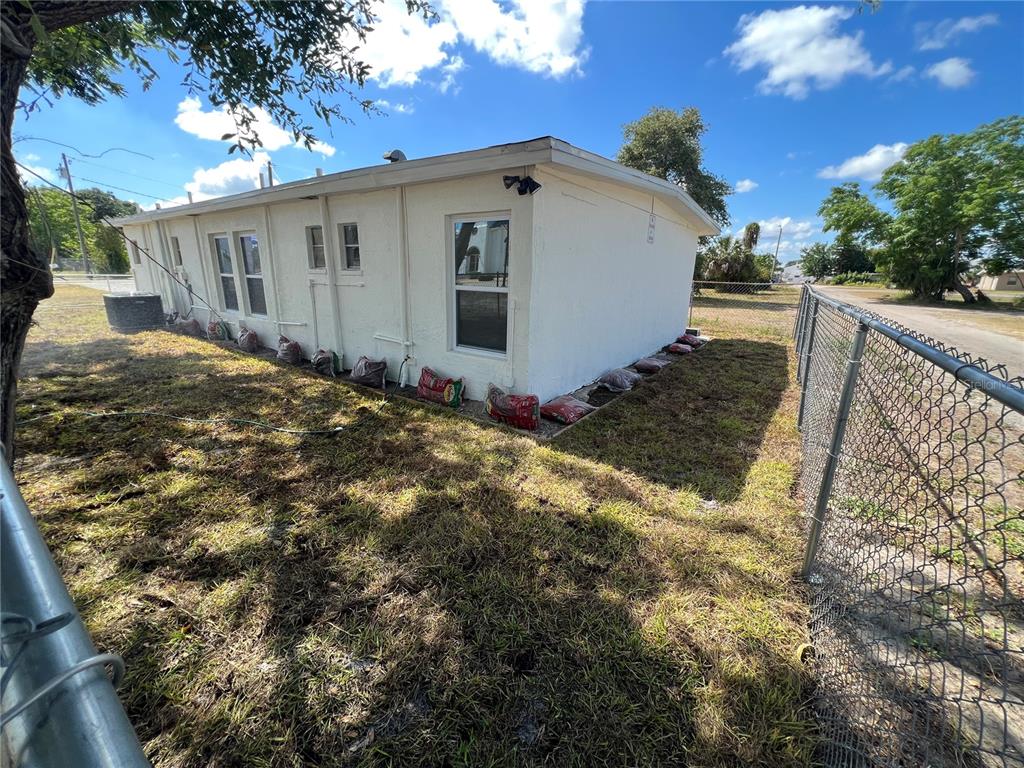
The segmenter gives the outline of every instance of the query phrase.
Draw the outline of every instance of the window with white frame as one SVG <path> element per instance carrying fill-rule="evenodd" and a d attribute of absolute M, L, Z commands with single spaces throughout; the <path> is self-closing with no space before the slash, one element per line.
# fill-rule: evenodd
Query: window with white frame
<path fill-rule="evenodd" d="M 182 257 L 179 240 L 176 236 L 170 236 L 173 264 L 174 266 L 178 267 L 182 266 Z"/>
<path fill-rule="evenodd" d="M 267 315 L 267 309 L 261 265 L 258 239 L 254 233 L 246 233 L 239 236 L 239 244 L 245 278 L 246 293 L 249 313 L 256 315 Z"/>
<path fill-rule="evenodd" d="M 342 260 L 344 269 L 357 270 L 361 268 L 360 255 L 360 250 L 357 224 L 353 223 L 338 224 L 339 234 L 339 239 L 342 245 Z"/>
<path fill-rule="evenodd" d="M 234 277 L 234 273 L 229 243 L 227 235 L 215 235 L 211 237 L 219 277 L 224 309 L 235 311 L 239 310 L 238 299 Z"/>
<path fill-rule="evenodd" d="M 318 225 L 314 225 L 305 227 L 309 269 L 326 269 L 326 260 L 322 226 Z"/>
<path fill-rule="evenodd" d="M 139 247 L 137 241 L 133 240 L 129 240 L 132 259 L 133 263 L 137 265 L 141 264 L 141 257 Z"/>
<path fill-rule="evenodd" d="M 467 347 L 501 353 L 508 352 L 509 236 L 509 218 L 484 219 L 460 218 L 452 221 L 452 251 L 450 255 L 454 268 L 454 342 L 456 347 Z"/>

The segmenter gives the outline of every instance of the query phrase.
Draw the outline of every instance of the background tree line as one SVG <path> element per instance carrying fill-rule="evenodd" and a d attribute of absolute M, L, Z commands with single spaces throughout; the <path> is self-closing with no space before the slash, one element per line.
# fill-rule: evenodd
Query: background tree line
<path fill-rule="evenodd" d="M 855 182 L 834 187 L 819 209 L 825 231 L 837 233 L 832 245 L 815 245 L 805 249 L 800 260 L 804 273 L 818 277 L 853 271 L 870 261 L 893 285 L 910 290 L 915 298 L 941 300 L 947 291 L 957 291 L 968 304 L 979 298 L 964 284 L 964 277 L 981 271 L 991 275 L 1024 270 L 1024 117 L 1011 115 L 963 134 L 935 135 L 912 145 L 901 160 L 888 168 L 873 189 L 883 205 L 876 204 Z"/>
<path fill-rule="evenodd" d="M 39 186 L 28 187 L 27 198 L 30 240 L 34 251 L 47 254 L 54 269 L 84 268 L 71 199 L 67 193 L 57 189 Z M 76 190 L 76 195 L 87 203 L 79 206 L 81 225 L 92 272 L 112 274 L 127 273 L 130 266 L 124 240 L 118 231 L 102 220 L 139 213 L 141 209 L 137 203 L 120 199 L 111 193 L 97 188 Z"/>

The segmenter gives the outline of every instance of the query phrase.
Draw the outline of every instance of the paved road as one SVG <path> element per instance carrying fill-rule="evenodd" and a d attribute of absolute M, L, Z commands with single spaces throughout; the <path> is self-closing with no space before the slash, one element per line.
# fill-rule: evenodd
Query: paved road
<path fill-rule="evenodd" d="M 816 286 L 817 290 L 846 303 L 857 305 L 887 317 L 934 338 L 955 346 L 959 349 L 1006 365 L 1011 375 L 1024 375 L 1024 313 L 1011 311 L 987 311 L 907 305 L 883 301 L 868 292 L 833 286 Z M 984 323 L 987 318 L 996 319 L 1013 329 L 1009 332 L 985 327 Z"/>

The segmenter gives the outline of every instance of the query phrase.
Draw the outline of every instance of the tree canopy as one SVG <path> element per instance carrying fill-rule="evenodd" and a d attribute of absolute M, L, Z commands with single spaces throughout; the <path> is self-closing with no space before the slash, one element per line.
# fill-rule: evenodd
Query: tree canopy
<path fill-rule="evenodd" d="M 963 285 L 960 277 L 977 264 L 991 274 L 1024 267 L 1024 117 L 1012 115 L 963 134 L 932 136 L 911 146 L 901 161 L 888 168 L 874 188 L 892 209 L 882 211 L 854 182 L 835 187 L 819 208 L 826 230 L 837 232 L 837 242 L 871 252 L 877 266 L 897 285 L 910 289 L 915 296 L 940 299 L 947 290 L 958 290 L 969 303 L 976 299 Z"/>
<path fill-rule="evenodd" d="M 698 109 L 690 106 L 679 112 L 667 108 L 655 107 L 639 119 L 624 126 L 624 143 L 617 155 L 618 162 L 682 186 L 694 200 L 720 226 L 727 226 L 730 222 L 725 197 L 733 191 L 726 181 L 710 172 L 704 167 L 701 140 L 707 129 Z"/>
<path fill-rule="evenodd" d="M 771 253 L 754 253 L 760 232 L 760 225 L 754 221 L 746 226 L 741 236 L 725 235 L 712 239 L 700 252 L 697 274 L 705 280 L 740 283 L 770 282 L 775 261 Z"/>

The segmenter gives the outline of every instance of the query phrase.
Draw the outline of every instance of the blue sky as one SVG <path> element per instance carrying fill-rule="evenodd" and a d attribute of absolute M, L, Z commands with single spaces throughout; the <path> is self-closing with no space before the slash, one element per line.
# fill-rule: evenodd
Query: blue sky
<path fill-rule="evenodd" d="M 65 142 L 93 155 L 115 145 L 151 155 L 152 160 L 116 150 L 99 159 L 72 157 L 72 172 L 79 186 L 101 186 L 148 206 L 181 200 L 187 187 L 200 198 L 254 188 L 260 165 L 272 157 L 278 178 L 288 181 L 310 175 L 318 165 L 329 172 L 379 163 L 384 151 L 398 146 L 411 158 L 481 147 L 550 134 L 611 158 L 620 146 L 622 125 L 654 106 L 699 108 L 708 125 L 705 166 L 737 187 L 728 202 L 735 228 L 755 219 L 773 231 L 783 223 L 783 259 L 795 258 L 801 246 L 822 238 L 816 208 L 831 186 L 850 179 L 870 183 L 913 142 L 935 133 L 960 132 L 1024 109 L 1024 3 L 900 3 L 886 0 L 879 11 L 857 13 L 855 4 L 795 5 L 759 3 L 502 2 L 491 0 L 439 0 L 440 19 L 430 24 L 408 16 L 395 4 L 381 6 L 381 19 L 363 51 L 375 74 L 364 91 L 388 113 L 382 117 L 351 113 L 356 123 L 322 130 L 323 153 L 293 147 L 290 137 L 269 123 L 262 134 L 268 150 L 250 161 L 227 155 L 227 144 L 218 140 L 231 118 L 183 92 L 179 67 L 157 60 L 161 79 L 146 93 L 129 79 L 129 96 L 92 107 L 65 98 L 15 123 L 16 155 L 24 163 L 53 178 L 62 148 L 29 137 Z"/>

